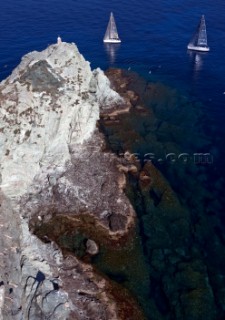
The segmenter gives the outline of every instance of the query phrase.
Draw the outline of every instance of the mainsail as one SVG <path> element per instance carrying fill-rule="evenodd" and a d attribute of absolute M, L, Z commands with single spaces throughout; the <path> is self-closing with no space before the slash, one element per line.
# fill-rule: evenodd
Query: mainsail
<path fill-rule="evenodd" d="M 200 22 L 199 27 L 198 34 L 198 38 L 197 45 L 200 46 L 207 46 L 207 38 L 206 27 L 204 15 L 203 15 Z"/>
<path fill-rule="evenodd" d="M 121 40 L 119 38 L 117 29 L 114 17 L 112 12 L 111 12 L 109 21 L 105 35 L 103 41 L 106 42 L 121 42 Z"/>
<path fill-rule="evenodd" d="M 202 51 L 209 51 L 209 48 L 207 44 L 207 36 L 205 20 L 204 15 L 202 15 L 200 22 L 195 33 L 193 37 L 188 45 L 188 49 Z"/>

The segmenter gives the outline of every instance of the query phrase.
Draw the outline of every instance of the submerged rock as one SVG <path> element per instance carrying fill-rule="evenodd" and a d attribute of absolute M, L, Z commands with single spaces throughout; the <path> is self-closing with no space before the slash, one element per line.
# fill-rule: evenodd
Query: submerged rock
<path fill-rule="evenodd" d="M 94 241 L 90 239 L 88 239 L 86 243 L 86 252 L 90 254 L 90 255 L 94 255 L 98 254 L 99 250 L 99 248 L 95 241 Z"/>
<path fill-rule="evenodd" d="M 204 147 L 210 148 L 211 143 L 201 125 L 202 118 L 201 108 L 173 90 L 160 83 L 149 83 L 133 72 L 128 72 L 124 70 L 110 69 L 107 73 L 117 91 L 126 99 L 130 99 L 131 108 L 129 114 L 117 116 L 116 121 L 109 122 L 102 118 L 102 129 L 108 139 L 108 143 L 112 150 L 119 154 L 123 153 L 128 162 L 132 155 L 137 155 L 139 159 L 138 173 L 131 175 L 125 166 L 120 166 L 119 170 L 126 173 L 130 182 L 127 192 L 138 214 L 143 247 L 148 266 L 149 276 L 144 282 L 149 290 L 147 299 L 141 289 L 136 292 L 149 319 L 159 320 L 224 319 L 224 278 L 224 231 L 220 221 L 215 216 L 219 209 L 223 190 L 216 194 L 211 186 L 216 178 L 208 175 L 209 166 L 202 167 L 184 157 L 176 157 L 184 151 L 192 152 Z M 204 184 L 210 176 L 209 184 L 210 189 L 206 189 Z M 166 154 L 175 155 L 175 161 L 173 157 L 165 157 Z M 212 217 L 206 216 L 210 209 Z M 140 97 L 137 101 L 133 98 Z M 130 272 L 125 273 L 124 277 Z"/>

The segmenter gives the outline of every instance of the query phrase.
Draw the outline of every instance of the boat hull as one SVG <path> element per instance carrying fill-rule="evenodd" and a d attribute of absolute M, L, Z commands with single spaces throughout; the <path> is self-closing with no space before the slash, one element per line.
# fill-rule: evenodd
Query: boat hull
<path fill-rule="evenodd" d="M 119 39 L 104 39 L 103 42 L 106 43 L 121 43 L 121 40 Z"/>
<path fill-rule="evenodd" d="M 211 50 L 210 49 L 209 47 L 203 47 L 191 45 L 189 45 L 186 47 L 190 50 L 199 51 L 203 52 L 207 52 Z"/>

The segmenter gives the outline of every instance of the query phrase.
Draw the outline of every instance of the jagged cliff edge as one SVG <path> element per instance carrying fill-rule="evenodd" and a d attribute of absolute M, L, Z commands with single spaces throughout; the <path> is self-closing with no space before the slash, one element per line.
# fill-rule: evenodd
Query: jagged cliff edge
<path fill-rule="evenodd" d="M 95 225 L 100 227 L 108 237 L 114 240 L 126 234 L 133 224 L 135 215 L 132 207 L 124 194 L 125 176 L 117 170 L 117 160 L 114 155 L 102 151 L 104 141 L 96 127 L 101 110 L 121 105 L 125 102 L 110 86 L 109 80 L 100 69 L 92 71 L 89 64 L 78 51 L 75 44 L 63 43 L 52 45 L 42 52 L 32 52 L 24 56 L 20 64 L 7 79 L 0 83 L 0 176 L 1 180 L 0 199 L 0 243 L 1 247 L 0 260 L 0 319 L 114 319 L 119 319 L 116 303 L 107 293 L 107 281 L 100 277 L 96 277 L 94 271 L 90 265 L 82 263 L 73 256 L 63 257 L 61 250 L 53 241 L 42 242 L 31 232 L 41 224 L 47 223 L 56 217 L 67 222 L 62 226 L 66 228 L 67 223 L 75 228 L 79 215 L 92 217 Z"/>

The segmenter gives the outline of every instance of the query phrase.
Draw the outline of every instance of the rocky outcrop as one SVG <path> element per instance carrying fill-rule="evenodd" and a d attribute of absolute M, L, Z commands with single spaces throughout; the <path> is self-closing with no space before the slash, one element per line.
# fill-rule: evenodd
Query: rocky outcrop
<path fill-rule="evenodd" d="M 102 319 L 122 319 L 119 311 L 123 304 L 114 299 L 113 290 L 109 290 L 110 283 L 96 272 L 90 265 L 67 252 L 63 254 L 59 246 L 63 238 L 83 228 L 91 240 L 94 231 L 100 234 L 100 241 L 115 241 L 125 238 L 134 225 L 134 211 L 124 193 L 124 183 L 120 183 L 124 178 L 124 173 L 118 170 L 119 161 L 113 154 L 104 152 L 104 139 L 95 127 L 101 111 L 110 106 L 120 106 L 124 101 L 116 92 L 111 89 L 109 81 L 100 69 L 92 71 L 89 64 L 79 52 L 75 45 L 63 43 L 52 45 L 42 52 L 33 52 L 26 55 L 18 66 L 7 79 L 0 84 L 0 174 L 1 178 L 0 237 L 1 252 L 0 273 L 0 319 Z M 91 254 L 97 254 L 99 244 L 86 239 L 87 251 Z M 127 304 L 134 304 L 131 299 Z M 131 319 L 138 319 L 136 315 Z"/>

